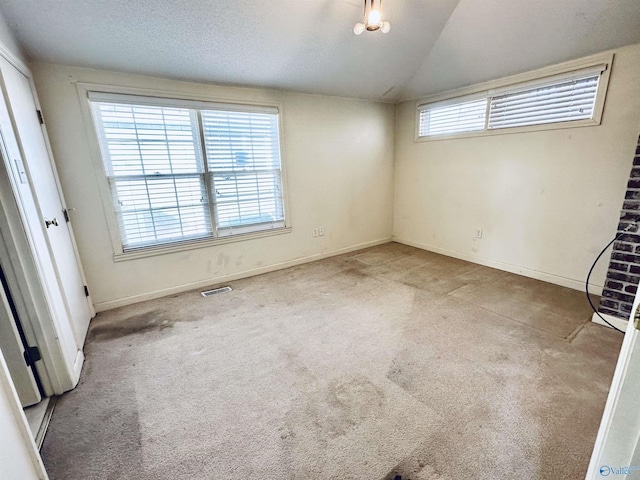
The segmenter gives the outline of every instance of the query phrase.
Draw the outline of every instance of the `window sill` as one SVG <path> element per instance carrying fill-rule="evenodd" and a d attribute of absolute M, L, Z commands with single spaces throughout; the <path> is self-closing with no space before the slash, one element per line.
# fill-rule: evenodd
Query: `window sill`
<path fill-rule="evenodd" d="M 575 128 L 597 126 L 601 124 L 600 119 L 589 119 L 583 120 L 562 122 L 515 127 L 503 128 L 462 133 L 427 136 L 417 136 L 414 140 L 415 143 L 458 139 L 480 137 L 485 137 L 541 131 L 558 130 L 571 128 Z"/>
<path fill-rule="evenodd" d="M 179 252 L 208 247 L 272 236 L 291 233 L 292 227 L 284 227 L 230 236 L 218 237 L 211 239 L 204 239 L 195 241 L 151 247 L 147 247 L 122 253 L 117 253 L 113 255 L 114 262 L 120 262 Z"/>

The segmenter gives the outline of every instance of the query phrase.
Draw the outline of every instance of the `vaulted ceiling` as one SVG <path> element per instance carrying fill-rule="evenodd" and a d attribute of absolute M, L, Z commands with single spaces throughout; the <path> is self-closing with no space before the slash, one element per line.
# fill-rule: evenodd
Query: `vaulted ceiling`
<path fill-rule="evenodd" d="M 629 44 L 640 43 L 640 0 L 383 0 L 383 17 L 392 23 L 390 33 L 366 32 L 356 37 L 351 27 L 362 18 L 363 0 L 133 0 L 0 0 L 0 8 L 31 60 L 100 68 L 195 81 L 276 88 L 285 90 L 353 97 L 393 102 L 423 96 L 521 72 Z"/>

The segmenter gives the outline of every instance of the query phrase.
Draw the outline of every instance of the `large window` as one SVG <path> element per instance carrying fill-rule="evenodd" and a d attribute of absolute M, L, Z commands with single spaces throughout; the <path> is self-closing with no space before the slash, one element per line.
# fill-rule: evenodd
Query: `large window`
<path fill-rule="evenodd" d="M 248 233 L 285 227 L 285 223 L 279 138 L 278 108 L 227 104 L 209 104 L 90 92 L 89 96 L 123 251 Z"/>
<path fill-rule="evenodd" d="M 429 102 L 418 106 L 418 120 L 417 137 L 427 139 L 451 136 L 483 134 L 520 127 L 544 126 L 544 128 L 598 124 L 606 88 L 601 81 L 603 74 L 608 70 L 608 64 L 604 63 L 589 67 L 518 83 L 508 84 L 500 88 L 482 91 L 468 95 L 450 98 L 443 101 Z"/>

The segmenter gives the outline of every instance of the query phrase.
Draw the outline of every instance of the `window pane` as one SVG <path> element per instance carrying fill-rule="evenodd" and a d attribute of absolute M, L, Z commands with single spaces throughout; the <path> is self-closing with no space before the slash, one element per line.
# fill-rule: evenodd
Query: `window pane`
<path fill-rule="evenodd" d="M 93 109 L 106 172 L 109 178 L 123 249 L 180 241 L 212 235 L 212 231 L 204 175 L 204 167 L 199 140 L 197 112 L 189 109 L 112 103 L 92 103 Z"/>
<path fill-rule="evenodd" d="M 216 193 L 216 214 L 219 228 L 223 228 L 241 225 L 280 221 L 284 219 L 284 213 L 282 209 L 282 195 L 279 171 L 261 171 L 263 172 L 226 174 L 213 174 L 213 181 Z"/>
<path fill-rule="evenodd" d="M 202 175 L 172 178 L 168 177 L 129 179 L 112 179 L 112 191 L 115 197 L 116 213 L 125 249 L 146 245 L 210 236 L 212 231 L 208 210 L 206 190 Z"/>
<path fill-rule="evenodd" d="M 195 110 L 162 107 L 129 105 L 114 103 L 94 103 L 94 112 L 106 170 L 109 176 L 130 175 L 187 173 L 203 172 L 202 157 L 199 148 L 197 117 Z"/>
<path fill-rule="evenodd" d="M 481 99 L 441 106 L 429 107 L 420 110 L 419 122 L 419 136 L 442 135 L 483 130 L 485 126 L 487 99 L 482 97 Z"/>
<path fill-rule="evenodd" d="M 221 111 L 202 111 L 202 120 L 208 166 L 212 174 L 212 183 L 218 228 L 283 221 L 284 216 L 277 115 L 260 113 Z"/>
<path fill-rule="evenodd" d="M 491 99 L 490 113 L 488 127 L 492 129 L 589 119 L 592 119 L 599 81 L 599 74 L 582 79 L 566 81 L 559 83 L 498 96 Z"/>

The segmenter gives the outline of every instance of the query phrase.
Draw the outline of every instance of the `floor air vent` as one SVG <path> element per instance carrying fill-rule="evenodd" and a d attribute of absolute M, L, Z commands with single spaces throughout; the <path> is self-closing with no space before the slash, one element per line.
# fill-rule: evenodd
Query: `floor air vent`
<path fill-rule="evenodd" d="M 205 291 L 202 291 L 201 294 L 204 297 L 206 297 L 221 293 L 232 291 L 232 288 L 228 286 L 224 286 L 226 287 L 221 287 Z"/>

